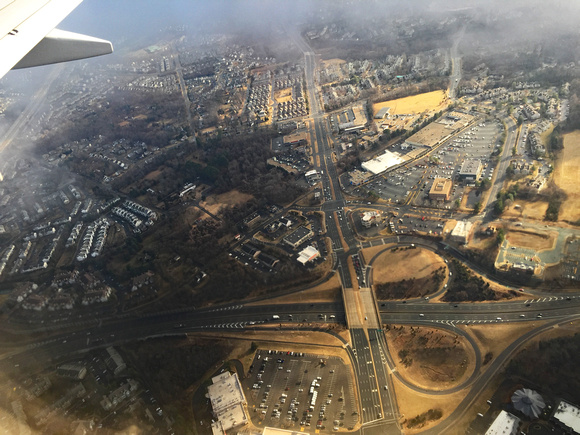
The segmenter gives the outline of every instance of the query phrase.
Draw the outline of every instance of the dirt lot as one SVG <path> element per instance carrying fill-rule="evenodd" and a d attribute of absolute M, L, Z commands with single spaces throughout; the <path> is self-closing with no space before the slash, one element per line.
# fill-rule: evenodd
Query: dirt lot
<path fill-rule="evenodd" d="M 560 154 L 555 166 L 554 179 L 555 183 L 568 194 L 568 198 L 561 207 L 558 219 L 570 222 L 575 222 L 580 220 L 580 189 L 578 185 L 578 180 L 580 180 L 580 131 L 575 131 L 564 136 L 564 149 Z"/>
<path fill-rule="evenodd" d="M 205 202 L 200 203 L 201 206 L 205 208 L 213 214 L 217 214 L 222 207 L 226 206 L 231 206 L 243 204 L 253 198 L 253 196 L 248 194 L 242 193 L 236 190 L 233 190 L 216 196 L 214 195 L 208 197 Z"/>
<path fill-rule="evenodd" d="M 420 387 L 433 390 L 441 390 L 450 388 L 466 380 L 471 374 L 474 368 L 475 360 L 474 352 L 466 341 L 461 336 L 439 329 L 418 327 L 400 326 L 390 328 L 386 333 L 387 342 L 392 353 L 399 372 L 407 380 Z"/>
<path fill-rule="evenodd" d="M 537 251 L 549 249 L 552 249 L 558 234 L 555 232 L 534 231 L 512 228 L 507 232 L 506 237 L 510 244 L 520 247 L 533 249 Z"/>
<path fill-rule="evenodd" d="M 422 113 L 426 111 L 436 111 L 444 109 L 446 95 L 444 91 L 439 90 L 431 92 L 384 102 L 373 104 L 373 114 L 376 114 L 382 107 L 391 107 L 390 113 L 391 115 L 400 114 Z"/>
<path fill-rule="evenodd" d="M 415 249 L 399 249 L 395 252 L 388 250 L 377 258 L 373 264 L 373 280 L 375 284 L 400 281 L 404 279 L 416 278 L 420 278 L 428 276 L 434 271 L 445 265 L 444 261 L 437 255 L 430 251 L 419 248 Z M 367 255 L 365 248 L 365 259 L 370 259 L 373 255 Z"/>

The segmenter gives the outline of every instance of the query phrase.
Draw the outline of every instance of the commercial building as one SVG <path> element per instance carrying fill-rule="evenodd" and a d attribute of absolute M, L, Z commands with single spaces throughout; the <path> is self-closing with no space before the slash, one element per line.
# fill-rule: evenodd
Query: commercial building
<path fill-rule="evenodd" d="M 311 237 L 313 236 L 313 232 L 309 229 L 305 227 L 299 227 L 298 229 L 289 235 L 284 238 L 283 241 L 294 248 L 296 248 Z"/>
<path fill-rule="evenodd" d="M 304 131 L 300 132 L 296 132 L 292 134 L 283 137 L 283 141 L 284 145 L 304 145 L 308 143 L 308 132 Z"/>
<path fill-rule="evenodd" d="M 520 419 L 513 415 L 503 410 L 502 410 L 496 418 L 490 427 L 486 432 L 485 435 L 517 435 L 520 423 Z"/>
<path fill-rule="evenodd" d="M 390 107 L 383 107 L 375 114 L 374 119 L 384 119 L 386 115 L 387 116 L 388 116 L 390 111 Z"/>
<path fill-rule="evenodd" d="M 527 417 L 531 419 L 538 419 L 546 405 L 540 394 L 533 390 L 526 388 L 522 388 L 516 391 L 515 391 L 511 398 L 512 404 L 514 408 L 522 413 Z"/>
<path fill-rule="evenodd" d="M 212 385 L 209 386 L 207 396 L 211 403 L 213 412 L 218 421 L 212 423 L 212 433 L 215 435 L 224 435 L 231 429 L 248 423 L 248 418 L 245 407 L 247 403 L 237 373 L 225 372 L 212 378 Z"/>
<path fill-rule="evenodd" d="M 402 163 L 407 160 L 403 156 L 396 152 L 392 152 L 387 149 L 383 154 L 371 160 L 362 163 L 362 168 L 369 172 L 374 174 L 378 174 L 383 172 L 388 169 L 398 165 Z"/>
<path fill-rule="evenodd" d="M 453 184 L 452 180 L 445 178 L 435 178 L 432 186 L 429 192 L 429 198 L 433 200 L 444 201 L 448 201 L 450 197 Z"/>
<path fill-rule="evenodd" d="M 320 255 L 319 251 L 315 248 L 312 246 L 308 246 L 299 253 L 297 260 L 299 262 L 303 265 L 319 257 Z"/>
<path fill-rule="evenodd" d="M 407 139 L 405 142 L 416 147 L 422 147 L 431 148 L 440 144 L 471 123 L 474 118 L 470 115 L 459 112 L 450 112 L 450 113 L 431 123 Z"/>
<path fill-rule="evenodd" d="M 313 170 L 308 171 L 304 174 L 307 181 L 311 183 L 313 183 L 321 179 L 319 172 L 317 170 L 313 169 Z"/>
<path fill-rule="evenodd" d="M 452 241 L 465 244 L 467 243 L 472 227 L 473 223 L 466 221 L 458 221 L 452 231 L 450 236 Z"/>
<path fill-rule="evenodd" d="M 482 171 L 482 162 L 478 159 L 466 159 L 461 166 L 459 174 L 459 178 L 464 181 L 471 181 L 475 182 L 480 176 Z"/>
<path fill-rule="evenodd" d="M 575 434 L 580 433 L 580 408 L 563 400 L 561 400 L 556 408 L 552 417 L 552 421 L 556 424 L 567 434 Z"/>
<path fill-rule="evenodd" d="M 120 374 L 120 373 L 127 368 L 126 364 L 119 353 L 113 347 L 109 347 L 105 349 L 108 355 L 105 361 L 106 364 L 113 372 L 116 375 Z"/>
<path fill-rule="evenodd" d="M 58 367 L 56 372 L 58 376 L 64 377 L 75 380 L 83 380 L 87 373 L 87 370 L 85 366 L 79 363 L 68 363 L 70 364 L 65 364 Z"/>
<path fill-rule="evenodd" d="M 261 250 L 254 246 L 250 243 L 246 243 L 241 246 L 241 250 L 248 255 L 253 258 L 256 258 L 261 252 Z"/>
<path fill-rule="evenodd" d="M 364 212 L 361 216 L 361 223 L 365 228 L 369 228 L 373 225 L 378 225 L 380 221 L 380 213 L 376 211 L 367 211 L 369 212 Z"/>
<path fill-rule="evenodd" d="M 344 132 L 351 132 L 360 130 L 364 128 L 367 122 L 366 114 L 363 106 L 355 106 L 331 115 L 331 125 L 335 131 Z"/>

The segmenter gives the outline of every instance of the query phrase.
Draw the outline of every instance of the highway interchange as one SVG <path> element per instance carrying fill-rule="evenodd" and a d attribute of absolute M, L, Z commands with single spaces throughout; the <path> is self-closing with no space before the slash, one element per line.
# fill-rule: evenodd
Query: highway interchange
<path fill-rule="evenodd" d="M 580 298 L 563 294 L 536 294 L 526 290 L 525 298 L 510 302 L 482 303 L 435 303 L 422 299 L 403 301 L 377 302 L 369 288 L 372 281 L 372 260 L 365 266 L 367 287 L 359 289 L 349 269 L 349 258 L 371 242 L 360 242 L 355 236 L 345 208 L 355 209 L 364 205 L 347 202 L 341 190 L 327 133 L 328 124 L 320 105 L 315 80 L 316 56 L 301 38 L 295 36 L 295 41 L 304 53 L 308 97 L 312 119 L 310 132 L 315 167 L 321 174 L 321 183 L 327 199 L 319 209 L 326 214 L 326 235 L 332 240 L 334 264 L 342 285 L 343 303 L 308 303 L 276 304 L 265 301 L 227 304 L 221 306 L 202 309 L 191 308 L 151 314 L 146 316 L 129 313 L 103 318 L 84 318 L 68 324 L 50 325 L 37 325 L 36 338 L 24 346 L 5 347 L 5 353 L 0 358 L 0 368 L 6 373 L 23 370 L 45 356 L 81 354 L 93 348 L 154 337 L 181 335 L 188 333 L 253 330 L 303 330 L 326 331 L 329 324 L 347 324 L 351 338 L 343 343 L 353 366 L 359 397 L 361 434 L 400 434 L 400 416 L 393 393 L 392 376 L 400 378 L 388 349 L 382 329 L 383 324 L 409 324 L 440 327 L 467 336 L 457 325 L 514 322 L 533 322 L 534 329 L 516 340 L 481 373 L 481 359 L 476 345 L 472 343 L 477 356 L 476 368 L 468 382 L 470 392 L 453 413 L 426 433 L 443 433 L 461 417 L 517 348 L 530 338 L 557 325 L 577 319 L 580 311 Z M 413 236 L 399 236 L 380 240 L 387 250 L 393 244 L 416 244 L 445 256 L 463 261 L 462 254 L 442 244 Z M 508 130 L 506 143 L 495 177 L 490 198 L 494 198 L 503 183 L 512 143 L 515 143 L 515 124 L 510 117 L 505 117 Z M 416 390 L 433 394 L 449 393 L 425 391 L 411 385 Z M 489 203 L 481 215 L 490 213 Z M 453 56 L 453 66 L 461 62 Z M 460 72 L 454 71 L 452 77 L 460 77 Z"/>

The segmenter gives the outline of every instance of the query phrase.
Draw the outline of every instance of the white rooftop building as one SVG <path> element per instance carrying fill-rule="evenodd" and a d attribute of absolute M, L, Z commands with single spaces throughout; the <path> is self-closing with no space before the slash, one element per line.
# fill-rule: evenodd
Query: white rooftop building
<path fill-rule="evenodd" d="M 313 260 L 317 258 L 320 254 L 318 250 L 312 246 L 308 246 L 300 252 L 298 256 L 297 261 L 304 265 L 308 262 Z"/>
<path fill-rule="evenodd" d="M 367 211 L 369 212 L 364 212 L 361 217 L 361 223 L 364 227 L 369 228 L 370 228 L 372 224 L 377 225 L 380 221 L 380 213 L 376 211 Z"/>
<path fill-rule="evenodd" d="M 516 435 L 518 432 L 518 428 L 520 424 L 520 419 L 513 415 L 507 412 L 502 410 L 500 413 L 486 432 L 485 435 Z"/>
<path fill-rule="evenodd" d="M 405 160 L 400 154 L 396 153 L 386 150 L 383 154 L 373 159 L 366 162 L 362 163 L 362 168 L 374 174 L 378 174 L 384 172 L 384 171 L 405 161 Z"/>
<path fill-rule="evenodd" d="M 558 405 L 558 406 L 554 413 L 553 418 L 563 425 L 570 429 L 576 433 L 580 433 L 580 408 L 567 402 L 562 400 Z"/>
<path fill-rule="evenodd" d="M 208 387 L 208 392 L 207 396 L 211 402 L 213 411 L 218 421 L 212 424 L 212 431 L 214 435 L 225 435 L 227 431 L 237 426 L 248 423 L 248 418 L 245 407 L 246 401 L 237 373 L 225 372 L 211 379 L 213 384 Z"/>
<path fill-rule="evenodd" d="M 451 239 L 460 243 L 467 243 L 473 224 L 467 221 L 458 221 L 453 229 L 451 233 Z"/>

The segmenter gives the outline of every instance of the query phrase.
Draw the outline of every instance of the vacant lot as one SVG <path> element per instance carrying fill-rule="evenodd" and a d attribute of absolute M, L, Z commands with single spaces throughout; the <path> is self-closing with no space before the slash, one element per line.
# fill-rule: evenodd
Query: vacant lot
<path fill-rule="evenodd" d="M 391 115 L 400 114 L 422 113 L 426 111 L 437 111 L 442 110 L 445 106 L 445 100 L 446 96 L 444 91 L 440 90 L 431 92 L 384 102 L 373 104 L 373 114 L 376 114 L 382 107 L 391 107 L 390 113 Z"/>
<path fill-rule="evenodd" d="M 285 88 L 274 92 L 276 93 L 275 94 L 275 100 L 279 103 L 287 102 L 292 100 L 292 89 L 290 88 Z"/>
<path fill-rule="evenodd" d="M 568 196 L 568 198 L 561 207 L 558 219 L 570 222 L 575 222 L 580 220 L 580 186 L 577 184 L 580 179 L 580 131 L 575 131 L 564 136 L 564 148 L 561 152 L 557 161 L 554 176 L 554 181 Z"/>
<path fill-rule="evenodd" d="M 277 304 L 290 303 L 303 303 L 308 302 L 312 303 L 331 302 L 338 302 L 342 300 L 342 293 L 337 273 L 328 280 L 312 288 L 282 296 L 275 298 L 269 298 L 250 304 L 253 305 L 268 305 L 273 303 Z"/>
<path fill-rule="evenodd" d="M 557 232 L 547 232 L 539 231 L 539 232 L 527 230 L 510 229 L 507 233 L 506 237 L 511 245 L 533 249 L 537 251 L 551 249 L 553 246 L 557 236 Z"/>
<path fill-rule="evenodd" d="M 200 205 L 212 213 L 217 214 L 222 207 L 234 206 L 242 204 L 248 201 L 254 197 L 248 194 L 242 193 L 236 190 L 234 190 L 218 195 L 213 195 L 208 197 L 205 202 L 200 203 Z"/>
<path fill-rule="evenodd" d="M 502 215 L 502 217 L 507 218 L 518 218 L 525 217 L 526 219 L 543 220 L 549 203 L 543 201 L 531 202 L 518 199 L 515 204 L 508 209 L 506 209 Z M 518 205 L 519 207 L 514 206 Z"/>
<path fill-rule="evenodd" d="M 447 395 L 436 396 L 417 392 L 403 385 L 397 378 L 393 378 L 393 383 L 399 411 L 402 416 L 401 423 L 403 425 L 405 434 L 410 434 L 419 433 L 433 426 L 450 415 L 468 392 L 465 389 L 459 392 Z M 437 420 L 429 420 L 424 422 L 424 424 L 410 427 L 409 423 L 415 418 L 428 412 L 431 410 L 442 410 L 442 417 Z M 464 432 L 454 432 L 457 433 L 466 433 Z"/>
<path fill-rule="evenodd" d="M 413 278 L 417 279 L 429 276 L 436 270 L 441 267 L 445 267 L 445 263 L 439 256 L 432 252 L 424 249 L 418 248 L 414 249 L 410 248 L 400 248 L 395 250 L 389 249 L 378 257 L 372 265 L 373 269 L 373 280 L 374 284 L 390 282 L 395 282 Z M 365 255 L 366 258 L 371 256 Z"/>
<path fill-rule="evenodd" d="M 388 345 L 391 351 L 399 372 L 406 379 L 414 384 L 427 389 L 436 390 L 442 390 L 450 388 L 461 383 L 472 373 L 475 361 L 474 352 L 464 338 L 459 335 L 443 330 L 432 328 L 402 326 L 389 328 L 386 334 Z"/>
<path fill-rule="evenodd" d="M 488 363 L 502 352 L 505 348 L 519 337 L 540 323 L 540 321 L 531 323 L 527 322 L 517 324 L 513 323 L 477 325 L 471 325 L 467 326 L 459 325 L 457 326 L 469 333 L 477 343 L 482 355 L 485 369 Z"/>
<path fill-rule="evenodd" d="M 326 68 L 332 66 L 338 66 L 343 64 L 347 62 L 346 61 L 341 59 L 335 58 L 334 59 L 324 60 L 322 62 L 324 68 Z"/>

